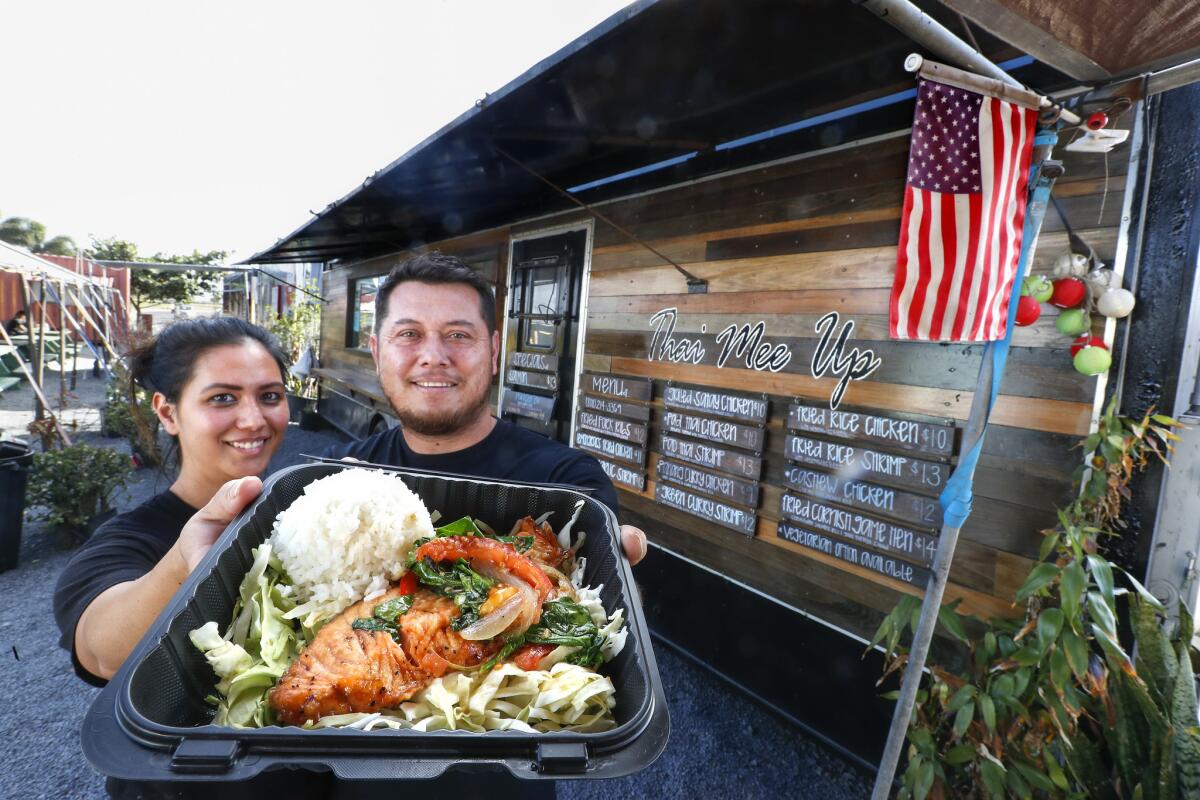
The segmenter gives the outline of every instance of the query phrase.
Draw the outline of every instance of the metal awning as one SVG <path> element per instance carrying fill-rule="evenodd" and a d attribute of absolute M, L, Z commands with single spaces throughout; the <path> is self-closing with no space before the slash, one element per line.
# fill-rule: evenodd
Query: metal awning
<path fill-rule="evenodd" d="M 364 181 L 360 187 L 324 209 L 304 226 L 248 259 L 248 263 L 320 262 L 371 257 L 570 208 L 572 203 L 535 175 L 589 203 L 905 128 L 911 123 L 913 83 L 902 65 L 914 42 L 852 0 L 643 0 L 628 7 L 546 59 Z M 973 31 L 983 55 L 1044 94 L 1079 86 L 1081 77 L 1054 69 L 977 28 Z M 951 30 L 962 34 L 964 23 L 956 12 L 931 0 L 921 0 L 919 6 Z"/>

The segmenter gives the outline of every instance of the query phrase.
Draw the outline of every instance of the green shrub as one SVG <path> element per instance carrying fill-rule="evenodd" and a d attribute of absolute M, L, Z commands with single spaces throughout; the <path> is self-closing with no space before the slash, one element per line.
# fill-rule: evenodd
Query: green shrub
<path fill-rule="evenodd" d="M 128 455 L 115 451 L 77 443 L 68 447 L 34 454 L 27 491 L 27 505 L 44 507 L 40 516 L 76 541 L 82 541 L 84 532 L 90 520 L 99 514 L 109 511 L 111 494 L 126 485 L 131 469 Z"/>

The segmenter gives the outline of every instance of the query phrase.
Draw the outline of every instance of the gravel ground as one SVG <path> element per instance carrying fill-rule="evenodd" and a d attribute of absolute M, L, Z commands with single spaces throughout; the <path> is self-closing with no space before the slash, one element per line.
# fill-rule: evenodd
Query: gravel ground
<path fill-rule="evenodd" d="M 660 645 L 655 650 L 671 715 L 672 737 L 663 757 L 637 776 L 611 781 L 559 782 L 557 795 L 563 800 L 589 800 L 614 797 L 697 798 L 860 798 L 869 795 L 870 776 L 708 673 Z M 84 760 L 78 738 L 83 715 L 98 691 L 75 678 L 66 652 L 57 646 L 58 632 L 50 610 L 55 579 L 71 556 L 40 523 L 26 518 L 18 568 L 0 574 L 0 695 L 10 699 L 11 709 L 0 718 L 3 764 L 0 798 L 104 798 L 103 779 Z M 78 440 L 127 451 L 124 441 L 100 438 L 98 409 L 103 399 L 103 380 L 91 377 L 90 362 L 81 358 L 76 389 L 61 417 Z M 33 391 L 24 387 L 0 394 L 0 435 L 29 440 L 24 427 L 32 419 Z M 344 437 L 334 431 L 306 432 L 292 426 L 271 469 L 299 462 L 301 453 L 317 453 Z M 170 483 L 155 470 L 140 470 L 116 505 L 124 511 L 162 490 Z M 47 376 L 46 387 L 57 405 L 58 377 Z"/>

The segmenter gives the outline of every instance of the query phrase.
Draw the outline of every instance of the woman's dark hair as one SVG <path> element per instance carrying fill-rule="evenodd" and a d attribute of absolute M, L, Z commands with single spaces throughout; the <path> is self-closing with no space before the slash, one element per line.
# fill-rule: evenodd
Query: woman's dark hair
<path fill-rule="evenodd" d="M 287 372 L 287 359 L 277 339 L 265 329 L 236 317 L 220 316 L 177 321 L 167 326 L 155 337 L 133 345 L 126 355 L 128 397 L 140 438 L 152 454 L 157 452 L 153 433 L 143 415 L 136 412 L 139 407 L 138 388 L 144 389 L 149 394 L 161 392 L 169 402 L 176 403 L 183 388 L 192 377 L 197 360 L 206 352 L 217 347 L 243 344 L 248 340 L 261 344 L 276 362 L 284 379 Z"/>

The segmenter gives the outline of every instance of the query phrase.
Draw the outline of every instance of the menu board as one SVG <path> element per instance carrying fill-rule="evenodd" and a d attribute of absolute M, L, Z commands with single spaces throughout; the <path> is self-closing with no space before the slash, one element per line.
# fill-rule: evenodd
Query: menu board
<path fill-rule="evenodd" d="M 640 465 L 645 464 L 645 451 L 642 447 L 602 437 L 583 430 L 576 430 L 575 445 L 581 449 L 600 455 L 618 459 Z"/>
<path fill-rule="evenodd" d="M 660 458 L 657 463 L 656 472 L 659 480 L 665 480 L 683 487 L 695 490 L 737 504 L 753 508 L 757 506 L 759 498 L 759 485 L 755 482 L 722 474 L 709 472 L 664 458 Z"/>
<path fill-rule="evenodd" d="M 581 395 L 581 406 L 586 409 L 601 413 L 634 419 L 644 423 L 649 421 L 650 415 L 649 406 L 636 403 L 613 400 L 601 397 L 585 394 Z"/>
<path fill-rule="evenodd" d="M 632 400 L 649 401 L 651 397 L 651 380 L 647 378 L 635 378 L 593 373 L 585 373 L 582 377 L 582 387 L 584 391 L 598 394 L 607 395 L 622 400 Z"/>
<path fill-rule="evenodd" d="M 507 389 L 504 394 L 504 398 L 502 412 L 532 418 L 544 423 L 548 422 L 552 419 L 556 398 L 522 392 L 512 389 Z"/>
<path fill-rule="evenodd" d="M 778 536 L 803 547 L 832 556 L 848 563 L 854 564 L 890 578 L 896 579 L 915 586 L 926 587 L 931 576 L 928 569 L 839 540 L 818 532 L 796 526 L 782 520 L 777 527 Z"/>
<path fill-rule="evenodd" d="M 917 531 L 893 522 L 884 521 L 807 497 L 783 493 L 780 504 L 780 515 L 811 529 L 819 530 L 924 566 L 931 565 L 938 538 L 927 532 Z"/>
<path fill-rule="evenodd" d="M 689 462 L 697 465 L 730 473 L 754 480 L 758 479 L 761 473 L 762 465 L 761 458 L 719 447 L 663 434 L 661 438 L 661 453 L 666 456 Z"/>
<path fill-rule="evenodd" d="M 648 403 L 652 392 L 652 381 L 648 379 L 606 374 L 583 373 L 576 416 L 575 446 L 598 456 L 601 466 L 614 484 L 638 492 L 644 491 L 646 482 L 645 466 L 647 453 L 646 446 L 649 434 L 650 407 Z"/>
<path fill-rule="evenodd" d="M 580 410 L 578 414 L 578 421 L 579 427 L 608 436 L 642 445 L 646 443 L 648 432 L 647 425 L 623 419 L 611 417 L 588 411 Z"/>
<path fill-rule="evenodd" d="M 640 492 L 644 490 L 646 477 L 644 473 L 602 458 L 597 458 L 604 471 L 614 483 Z"/>
<path fill-rule="evenodd" d="M 533 372 L 509 368 L 506 374 L 506 384 L 515 385 L 557 392 L 558 388 L 558 377 L 556 373 L 549 373 Z"/>
<path fill-rule="evenodd" d="M 731 529 L 748 536 L 754 536 L 757 519 L 754 513 L 711 499 L 684 490 L 668 484 L 659 482 L 655 486 L 655 501 L 673 507 Z"/>
<path fill-rule="evenodd" d="M 857 412 L 833 410 L 826 407 L 794 402 L 789 408 L 788 425 L 790 429 L 877 445 L 888 448 L 921 453 L 926 456 L 949 457 L 953 452 L 955 440 L 954 425 L 913 421 Z"/>
<path fill-rule="evenodd" d="M 795 465 L 790 465 L 784 469 L 784 481 L 787 486 L 798 491 L 870 513 L 876 513 L 896 518 L 922 528 L 939 528 L 943 519 L 938 499 L 858 480 L 845 478 L 839 475 Z"/>
<path fill-rule="evenodd" d="M 509 365 L 518 369 L 558 373 L 559 361 L 559 356 L 541 353 L 522 352 L 518 351 L 512 353 L 509 360 Z"/>
<path fill-rule="evenodd" d="M 722 420 L 671 411 L 665 411 L 662 417 L 662 426 L 665 431 L 689 436 L 718 444 L 722 444 L 747 449 L 761 454 L 765 435 L 764 429 Z"/>
<path fill-rule="evenodd" d="M 951 469 L 949 464 L 916 458 L 909 455 L 894 454 L 840 442 L 834 442 L 798 435 L 787 435 L 785 453 L 788 458 L 803 464 L 836 471 L 848 466 L 854 469 L 860 477 L 869 481 L 932 493 L 940 492 L 948 480 Z"/>
<path fill-rule="evenodd" d="M 663 393 L 664 406 L 668 408 L 688 410 L 747 422 L 760 425 L 765 423 L 768 411 L 768 403 L 765 395 L 753 396 L 746 396 L 709 390 L 684 387 L 668 384 Z"/>

